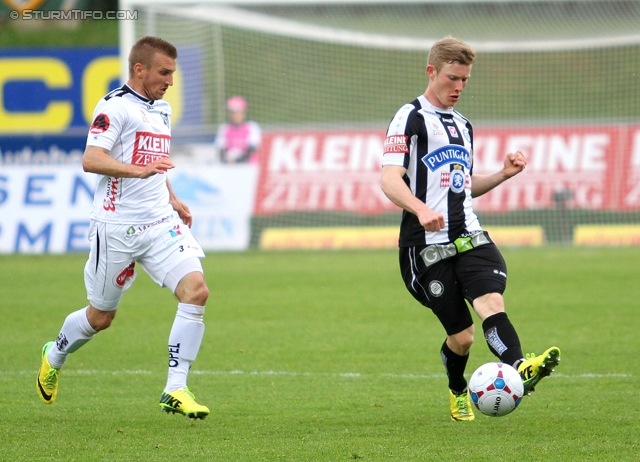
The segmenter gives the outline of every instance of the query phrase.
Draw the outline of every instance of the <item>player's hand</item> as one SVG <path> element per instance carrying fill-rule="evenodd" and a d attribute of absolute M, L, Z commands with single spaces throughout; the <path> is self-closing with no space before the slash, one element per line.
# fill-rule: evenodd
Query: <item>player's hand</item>
<path fill-rule="evenodd" d="M 521 151 L 517 151 L 514 153 L 510 153 L 505 157 L 504 166 L 504 174 L 507 179 L 512 177 L 524 170 L 527 164 L 526 158 Z"/>
<path fill-rule="evenodd" d="M 445 223 L 444 216 L 441 214 L 432 210 L 428 209 L 418 215 L 420 223 L 426 231 L 437 232 L 445 227 Z"/>
<path fill-rule="evenodd" d="M 173 208 L 178 214 L 180 218 L 184 224 L 191 228 L 193 222 L 193 218 L 189 208 L 186 204 L 177 198 L 173 198 L 170 202 Z"/>
<path fill-rule="evenodd" d="M 143 169 L 140 175 L 140 178 L 147 178 L 156 174 L 162 174 L 166 173 L 168 169 L 173 169 L 175 166 L 169 158 L 162 158 L 143 167 Z"/>

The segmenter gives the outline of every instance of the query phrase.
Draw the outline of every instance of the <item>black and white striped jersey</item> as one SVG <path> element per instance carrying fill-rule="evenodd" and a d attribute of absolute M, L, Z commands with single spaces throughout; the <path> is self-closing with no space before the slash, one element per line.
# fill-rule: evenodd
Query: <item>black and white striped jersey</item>
<path fill-rule="evenodd" d="M 407 246 L 450 243 L 459 237 L 464 237 L 482 231 L 480 223 L 472 208 L 471 188 L 473 133 L 471 123 L 457 111 L 442 109 L 432 105 L 422 94 L 416 100 L 401 107 L 390 122 L 384 143 L 383 166 L 401 166 L 407 169 L 404 179 L 413 194 L 425 203 L 429 208 L 442 214 L 445 220 L 445 228 L 437 232 L 426 232 L 414 214 L 404 210 L 401 223 L 399 246 Z"/>

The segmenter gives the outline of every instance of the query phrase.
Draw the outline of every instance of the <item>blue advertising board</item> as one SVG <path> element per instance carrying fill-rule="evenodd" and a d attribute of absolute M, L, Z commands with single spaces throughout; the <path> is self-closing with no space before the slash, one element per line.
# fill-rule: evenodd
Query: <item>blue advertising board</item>
<path fill-rule="evenodd" d="M 108 92 L 120 86 L 120 61 L 117 47 L 70 47 L 65 48 L 13 49 L 0 50 L 0 164 L 46 163 L 47 157 L 51 163 L 66 163 L 77 159 L 77 151 L 84 151 L 87 133 L 96 103 Z M 165 97 L 173 109 L 172 125 L 177 129 L 181 123 L 195 125 L 201 122 L 203 110 L 203 81 L 200 50 L 194 47 L 178 48 L 179 55 L 174 84 Z"/>

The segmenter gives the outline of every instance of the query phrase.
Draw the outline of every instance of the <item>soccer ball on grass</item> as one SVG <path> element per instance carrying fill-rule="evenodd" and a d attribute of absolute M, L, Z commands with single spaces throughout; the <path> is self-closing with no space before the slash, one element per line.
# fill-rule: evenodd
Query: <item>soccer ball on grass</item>
<path fill-rule="evenodd" d="M 490 416 L 503 416 L 512 412 L 519 405 L 524 393 L 524 388 L 522 380 L 519 373 L 511 366 L 503 363 L 492 362 L 484 364 L 475 370 L 471 377 L 468 385 L 472 402 L 481 413 Z"/>

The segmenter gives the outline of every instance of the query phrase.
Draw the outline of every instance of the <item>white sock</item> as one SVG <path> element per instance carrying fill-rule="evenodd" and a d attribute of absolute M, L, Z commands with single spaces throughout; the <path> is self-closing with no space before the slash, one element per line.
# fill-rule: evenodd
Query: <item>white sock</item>
<path fill-rule="evenodd" d="M 165 389 L 168 393 L 187 386 L 187 376 L 192 363 L 196 358 L 203 338 L 205 326 L 203 320 L 205 306 L 191 305 L 192 304 L 179 303 L 175 319 L 169 337 L 169 366 L 167 383 Z"/>
<path fill-rule="evenodd" d="M 53 347 L 48 352 L 48 360 L 51 366 L 57 369 L 61 368 L 64 364 L 69 353 L 74 352 L 90 340 L 97 333 L 91 326 L 88 321 L 86 312 L 88 307 L 83 308 L 68 315 L 64 322 L 60 332 Z"/>

